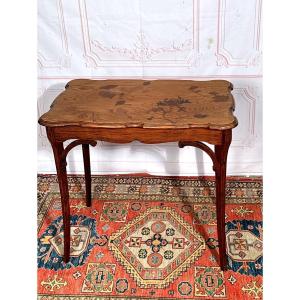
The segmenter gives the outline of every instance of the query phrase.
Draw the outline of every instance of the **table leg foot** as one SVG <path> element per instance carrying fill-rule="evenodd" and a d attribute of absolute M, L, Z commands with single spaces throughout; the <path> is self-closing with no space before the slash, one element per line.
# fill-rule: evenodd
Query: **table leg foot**
<path fill-rule="evenodd" d="M 82 144 L 83 156 L 84 165 L 85 177 L 86 196 L 86 206 L 91 207 L 91 178 L 90 161 L 89 144 Z"/>

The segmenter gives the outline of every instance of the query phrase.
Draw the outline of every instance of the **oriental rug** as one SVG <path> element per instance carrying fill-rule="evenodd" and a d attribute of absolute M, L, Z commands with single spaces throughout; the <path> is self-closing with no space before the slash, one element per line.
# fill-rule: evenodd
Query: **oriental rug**
<path fill-rule="evenodd" d="M 215 201 L 215 184 L 214 177 L 158 177 L 143 174 L 143 175 L 92 176 L 92 208 L 85 207 L 84 176 L 68 176 L 69 183 L 71 214 L 71 259 L 66 265 L 63 261 L 63 238 L 60 196 L 56 175 L 38 175 L 38 252 L 37 256 L 38 272 L 38 300 L 158 299 L 227 299 L 234 300 L 247 299 L 262 299 L 262 277 L 263 273 L 262 256 L 262 177 L 227 177 L 226 233 L 229 270 L 223 273 L 218 266 L 218 248 Z"/>

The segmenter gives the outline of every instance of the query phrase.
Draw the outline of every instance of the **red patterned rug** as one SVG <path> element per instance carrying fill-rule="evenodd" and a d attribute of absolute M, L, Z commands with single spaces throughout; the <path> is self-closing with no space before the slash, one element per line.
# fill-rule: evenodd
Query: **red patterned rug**
<path fill-rule="evenodd" d="M 62 223 L 60 197 L 56 176 L 39 175 L 38 183 L 38 300 L 89 300 L 112 299 L 228 299 L 232 300 L 247 299 L 262 299 L 262 178 L 229 177 L 227 182 L 226 229 L 229 270 L 223 273 L 218 266 L 218 246 L 216 224 L 214 177 L 160 177 L 145 175 L 93 176 L 92 181 L 93 198 L 91 208 L 85 207 L 84 194 L 84 178 L 80 176 L 70 176 L 69 181 L 71 212 L 71 261 L 66 264 L 62 261 L 63 245 Z"/>

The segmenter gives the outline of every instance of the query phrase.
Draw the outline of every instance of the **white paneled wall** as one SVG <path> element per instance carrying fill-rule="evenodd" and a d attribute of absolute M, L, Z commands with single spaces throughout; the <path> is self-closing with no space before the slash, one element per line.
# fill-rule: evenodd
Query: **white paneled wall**
<path fill-rule="evenodd" d="M 206 80 L 220 78 L 233 82 L 236 105 L 235 113 L 239 120 L 239 126 L 233 130 L 233 140 L 228 159 L 228 173 L 241 175 L 262 174 L 262 105 L 261 44 L 261 0 L 118 0 L 39 0 L 38 25 L 38 65 L 39 69 L 38 88 L 38 111 L 39 115 L 48 110 L 51 103 L 62 90 L 68 81 L 75 78 L 105 79 L 120 78 L 158 79 L 162 78 L 179 79 Z M 91 162 L 92 172 L 96 174 L 142 172 L 165 175 L 190 175 L 213 174 L 211 161 L 207 155 L 191 147 L 179 149 L 175 143 L 152 145 L 144 145 L 137 142 L 119 145 L 99 141 L 96 147 L 91 149 Z M 55 173 L 55 168 L 52 151 L 43 127 L 38 126 L 38 172 L 43 173 Z M 74 173 L 83 173 L 81 147 L 71 151 L 68 157 L 68 171 Z"/>

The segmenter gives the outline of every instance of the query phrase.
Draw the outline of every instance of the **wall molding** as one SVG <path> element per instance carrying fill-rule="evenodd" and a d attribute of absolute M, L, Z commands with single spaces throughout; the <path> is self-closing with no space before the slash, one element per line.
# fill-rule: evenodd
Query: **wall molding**
<path fill-rule="evenodd" d="M 256 109 L 256 103 L 257 101 L 255 96 L 251 94 L 250 89 L 248 86 L 246 87 L 237 87 L 233 89 L 233 94 L 235 98 L 236 106 L 237 104 L 237 99 L 236 95 L 239 95 L 238 101 L 239 100 L 243 99 L 248 106 L 247 113 L 248 111 L 248 128 L 247 133 L 244 138 L 242 137 L 238 139 L 234 138 L 232 141 L 232 147 L 243 147 L 241 148 L 249 147 L 253 147 L 253 146 L 255 142 L 255 131 Z"/>
<path fill-rule="evenodd" d="M 141 67 L 145 68 L 150 67 L 191 67 L 195 61 L 199 59 L 199 0 L 192 0 L 192 18 L 193 30 L 191 38 L 184 41 L 178 44 L 174 41 L 169 47 L 152 47 L 148 42 L 146 34 L 141 30 L 136 36 L 136 42 L 133 48 L 110 46 L 106 46 L 103 41 L 95 40 L 91 37 L 88 22 L 88 16 L 86 4 L 86 0 L 79 0 L 79 5 L 80 15 L 84 48 L 84 55 L 87 67 L 97 68 L 106 67 Z M 169 60 L 163 59 L 154 59 L 154 56 L 161 53 L 166 53 L 170 54 L 175 53 L 179 53 L 187 50 L 191 47 L 190 54 L 184 59 Z M 116 59 L 110 60 L 101 58 L 101 54 L 109 53 L 115 55 Z"/>
<path fill-rule="evenodd" d="M 38 66 L 41 68 L 58 68 L 60 69 L 65 68 L 69 68 L 71 64 L 71 57 L 69 51 L 68 42 L 65 23 L 64 16 L 63 8 L 62 4 L 62 0 L 56 0 L 57 16 L 59 24 L 59 29 L 61 42 L 61 46 L 62 52 L 60 56 L 53 58 L 46 58 L 46 56 L 40 51 L 38 51 Z"/>
<path fill-rule="evenodd" d="M 255 19 L 252 24 L 254 36 L 251 43 L 253 46 L 251 55 L 247 57 L 239 58 L 234 57 L 228 48 L 227 50 L 225 46 L 226 36 L 226 31 L 225 27 L 226 17 L 226 4 L 228 0 L 218 0 L 218 16 L 217 45 L 217 52 L 216 50 L 217 64 L 218 66 L 229 67 L 236 66 L 243 67 L 255 66 L 259 65 L 261 58 L 261 47 L 260 43 L 261 23 L 261 10 L 262 0 L 247 0 L 250 1 L 255 1 Z"/>
<path fill-rule="evenodd" d="M 195 80 L 202 79 L 200 80 L 209 79 L 224 79 L 228 78 L 237 79 L 253 79 L 258 78 L 260 79 L 264 76 L 260 74 L 245 75 L 239 74 L 224 74 L 216 75 L 210 74 L 212 75 L 205 75 L 185 76 L 187 75 L 179 76 L 170 76 L 166 75 L 154 76 L 146 75 L 148 76 L 141 75 L 143 76 L 119 76 L 115 75 L 103 76 L 99 76 L 95 75 L 91 76 L 60 76 L 62 75 L 54 76 L 39 76 L 38 79 L 41 80 L 61 80 L 84 79 L 97 79 L 101 80 L 110 79 L 150 79 L 148 80 L 162 79 Z"/>

